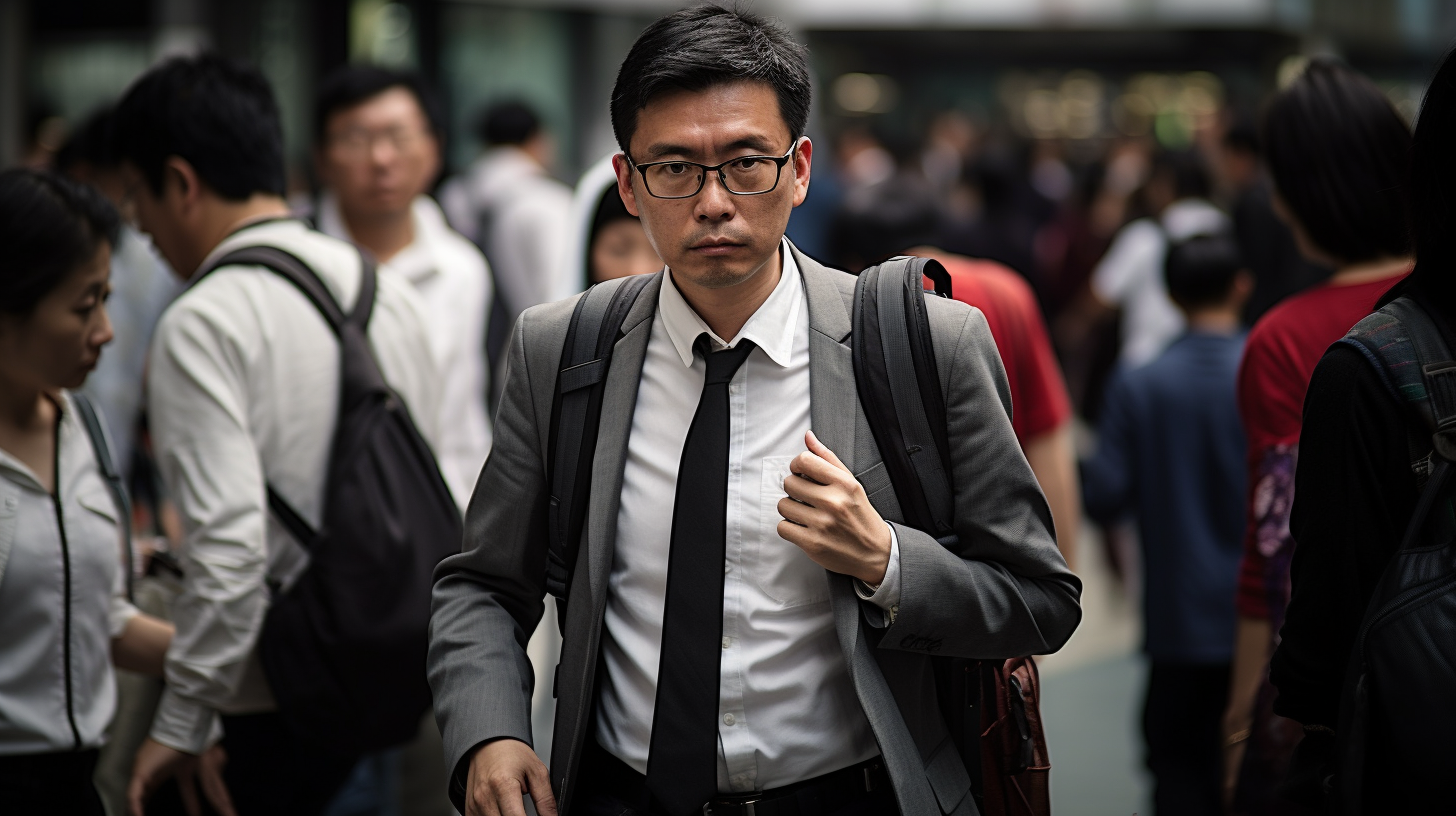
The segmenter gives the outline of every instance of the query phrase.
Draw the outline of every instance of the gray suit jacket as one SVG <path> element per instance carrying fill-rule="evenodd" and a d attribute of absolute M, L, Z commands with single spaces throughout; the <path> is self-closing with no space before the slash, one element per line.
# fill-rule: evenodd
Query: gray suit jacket
<path fill-rule="evenodd" d="M 1008 381 L 982 313 L 954 300 L 927 299 L 939 375 L 947 403 L 959 548 L 952 552 L 925 533 L 897 524 L 903 593 L 895 622 L 886 628 L 881 610 L 859 599 L 848 576 L 829 574 L 838 637 L 854 685 L 888 768 L 902 815 L 975 813 L 968 777 L 940 715 L 931 668 L 931 655 L 994 659 L 1056 651 L 1080 622 L 1080 585 L 1055 546 L 1050 511 L 1011 429 Z M 515 326 L 494 446 L 468 509 L 463 552 L 443 561 L 436 572 L 428 671 L 451 772 L 451 795 L 462 812 L 467 756 L 480 743 L 505 736 L 532 743 L 530 706 L 534 674 L 524 648 L 542 614 L 547 547 L 546 453 L 558 365 L 575 298 L 525 311 Z M 661 278 L 648 284 L 625 320 L 605 390 L 586 529 L 566 612 L 563 650 L 554 688 L 558 700 L 550 777 L 562 812 L 569 814 L 584 741 L 591 738 L 594 689 L 625 460 L 639 379 L 656 307 Z M 903 517 L 858 401 L 849 342 L 854 277 L 821 265 L 793 249 L 806 290 L 810 328 L 811 423 L 816 435 L 856 473 L 877 511 L 893 523 Z"/>

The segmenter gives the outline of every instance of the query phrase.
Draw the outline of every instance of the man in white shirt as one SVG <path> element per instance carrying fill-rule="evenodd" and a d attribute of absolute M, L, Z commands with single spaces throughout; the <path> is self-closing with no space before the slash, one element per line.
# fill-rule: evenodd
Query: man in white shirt
<path fill-rule="evenodd" d="M 436 452 L 442 472 L 463 513 L 490 447 L 490 429 L 486 403 L 488 371 L 486 344 L 492 283 L 481 251 L 447 225 L 439 207 L 426 193 L 440 169 L 440 122 L 433 99 L 417 75 L 364 66 L 348 66 L 323 82 L 316 99 L 315 162 L 324 189 L 315 218 L 321 232 L 363 246 L 379 260 L 381 274 L 400 276 L 414 287 L 428 307 L 431 339 L 439 370 L 445 374 L 440 407 L 440 435 Z"/>
<path fill-rule="evenodd" d="M 1210 180 L 1200 157 L 1192 151 L 1159 153 L 1155 158 L 1143 193 L 1153 215 L 1130 223 L 1121 230 L 1092 274 L 1091 288 L 1098 301 L 1107 308 L 1122 308 L 1122 346 L 1118 364 L 1132 368 L 1151 361 L 1185 329 L 1185 319 L 1168 295 L 1163 275 L 1164 261 L 1170 241 L 1177 242 L 1199 235 L 1221 234 L 1230 228 L 1229 218 L 1206 199 L 1210 192 Z"/>
<path fill-rule="evenodd" d="M 958 544 L 897 523 L 899 506 L 857 400 L 849 344 L 852 277 L 814 263 L 783 238 L 789 215 L 807 194 L 813 146 L 804 135 L 811 91 L 805 51 L 782 27 L 750 13 L 702 6 L 667 15 L 644 31 L 621 67 L 612 101 L 619 191 L 668 268 L 646 282 L 626 313 L 603 389 L 590 498 L 565 610 L 562 658 L 556 673 L 557 714 L 549 770 L 531 749 L 529 635 L 542 612 L 551 507 L 548 448 L 563 343 L 576 299 L 527 310 L 515 326 L 494 448 L 467 518 L 465 552 L 440 563 L 435 589 L 429 672 L 450 765 L 452 799 L 465 816 L 519 816 L 527 793 L 539 812 L 685 815 L 691 813 L 822 816 L 975 812 L 968 773 L 938 708 L 930 655 L 998 658 L 1055 651 L 1076 627 L 1080 585 L 1057 552 L 1048 509 L 1011 429 L 1004 371 L 982 315 L 962 303 L 926 298 L 947 403 Z"/>
<path fill-rule="evenodd" d="M 257 657 L 257 640 L 274 591 L 286 591 L 308 566 L 309 556 L 269 511 L 265 487 L 270 487 L 310 525 L 319 526 L 339 398 L 340 346 L 329 325 L 304 295 L 283 277 L 256 266 L 224 266 L 197 280 L 195 273 L 234 249 L 265 244 L 294 254 L 314 270 L 347 313 L 358 295 L 362 277 L 359 250 L 292 219 L 284 198 L 283 142 L 276 102 L 263 75 L 215 56 L 169 60 L 136 81 L 118 107 L 116 134 L 138 220 L 178 275 L 192 280 L 160 320 L 150 353 L 149 412 L 159 466 L 184 523 L 182 591 L 173 611 L 178 633 L 165 660 L 166 687 L 148 738 L 138 753 L 129 797 L 135 812 L 160 782 L 191 763 L 214 738 L 217 715 L 221 714 L 227 792 L 206 791 L 215 804 L 230 795 L 239 815 L 320 811 L 359 759 L 355 751 L 315 746 L 300 739 L 279 716 Z M 423 308 L 408 282 L 380 274 L 367 334 L 385 379 L 407 404 L 421 433 L 434 444 L 440 386 Z"/>
<path fill-rule="evenodd" d="M 570 218 L 571 188 L 550 176 L 551 139 L 534 110 L 518 100 L 495 104 L 483 117 L 481 131 L 486 150 L 465 173 L 447 183 L 441 190 L 441 201 L 452 227 L 479 244 L 492 266 L 504 308 L 496 313 L 506 315 L 508 326 L 526 308 L 576 293 L 575 281 L 563 280 L 565 242 L 562 237 Z"/>

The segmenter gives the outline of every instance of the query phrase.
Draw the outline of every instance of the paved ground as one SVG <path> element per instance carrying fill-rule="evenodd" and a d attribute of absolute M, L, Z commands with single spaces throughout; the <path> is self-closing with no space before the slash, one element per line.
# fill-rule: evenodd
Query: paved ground
<path fill-rule="evenodd" d="M 1139 719 L 1146 670 L 1139 651 L 1140 629 L 1136 608 L 1107 567 L 1100 540 L 1091 532 L 1083 536 L 1077 572 L 1084 582 L 1084 618 L 1076 634 L 1061 652 L 1045 659 L 1040 666 L 1043 681 L 1042 710 L 1052 762 L 1053 812 L 1058 816 L 1122 816 L 1151 814 L 1148 777 L 1143 767 Z"/>

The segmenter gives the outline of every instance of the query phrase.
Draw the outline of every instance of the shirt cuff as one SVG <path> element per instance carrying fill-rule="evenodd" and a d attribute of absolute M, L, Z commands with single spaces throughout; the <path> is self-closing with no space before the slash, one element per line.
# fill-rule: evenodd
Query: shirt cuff
<path fill-rule="evenodd" d="M 218 719 L 214 710 L 202 704 L 180 696 L 170 688 L 163 690 L 150 733 L 151 738 L 166 746 L 185 753 L 199 755 L 218 738 L 220 729 Z"/>
<path fill-rule="evenodd" d="M 899 606 L 901 594 L 900 573 L 900 558 L 897 535 L 893 525 L 886 522 L 891 534 L 891 549 L 885 575 L 878 588 L 873 588 L 862 580 L 854 579 L 855 592 L 863 600 L 868 601 L 888 612 Z"/>

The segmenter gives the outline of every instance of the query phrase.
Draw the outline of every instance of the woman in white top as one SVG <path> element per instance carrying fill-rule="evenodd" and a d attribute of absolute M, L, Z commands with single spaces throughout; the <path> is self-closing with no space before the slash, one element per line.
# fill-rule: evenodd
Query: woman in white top
<path fill-rule="evenodd" d="M 0 172 L 0 246 L 5 246 L 5 262 L 0 267 L 0 810 L 7 814 L 51 813 L 103 814 L 90 776 L 116 704 L 112 665 L 160 676 L 173 626 L 139 613 L 126 599 L 122 561 L 125 523 L 99 469 L 92 442 L 67 390 L 81 387 L 113 333 L 103 304 L 109 291 L 109 260 L 120 223 L 114 210 L 95 191 L 50 175 L 19 169 Z"/>

